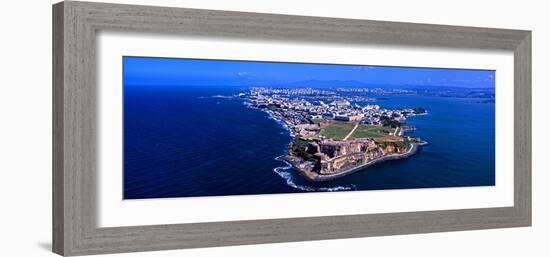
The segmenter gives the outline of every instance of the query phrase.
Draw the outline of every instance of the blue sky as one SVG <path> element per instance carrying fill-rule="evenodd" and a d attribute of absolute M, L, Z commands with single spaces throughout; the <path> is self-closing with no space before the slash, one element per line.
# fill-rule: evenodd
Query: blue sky
<path fill-rule="evenodd" d="M 215 85 L 238 86 L 250 86 L 254 85 L 275 86 L 279 85 L 284 86 L 297 85 L 305 81 L 354 81 L 374 86 L 445 86 L 471 88 L 494 88 L 495 71 L 481 70 L 418 68 L 375 66 L 312 64 L 284 63 L 244 61 L 226 61 L 135 57 L 124 57 L 124 85 L 166 85 L 183 86 L 187 85 L 200 86 Z"/>

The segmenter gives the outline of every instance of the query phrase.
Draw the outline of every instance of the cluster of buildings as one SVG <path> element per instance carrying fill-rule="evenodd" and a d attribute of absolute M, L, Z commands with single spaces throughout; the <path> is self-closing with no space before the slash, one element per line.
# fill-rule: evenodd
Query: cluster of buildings
<path fill-rule="evenodd" d="M 314 120 L 334 120 L 348 122 L 360 122 L 371 125 L 385 125 L 383 121 L 394 120 L 400 122 L 404 122 L 408 116 L 412 116 L 416 114 L 415 110 L 411 109 L 382 109 L 377 105 L 372 105 L 360 106 L 356 104 L 352 104 L 349 100 L 343 99 L 336 100 L 326 103 L 322 99 L 326 91 L 317 91 L 322 92 L 316 99 L 307 100 L 303 98 L 290 96 L 300 96 L 301 91 L 311 97 L 310 93 L 317 92 L 313 89 L 284 89 L 253 88 L 250 94 L 250 104 L 256 107 L 281 110 L 279 113 L 282 119 L 294 126 L 304 123 L 308 123 Z"/>
<path fill-rule="evenodd" d="M 408 146 L 402 142 L 386 142 L 382 144 L 371 138 L 359 138 L 350 140 L 342 141 L 326 140 L 310 141 L 307 146 L 307 151 L 313 155 L 312 159 L 305 160 L 298 165 L 299 169 L 314 171 L 322 175 L 330 175 L 338 173 L 344 170 L 351 169 L 369 164 L 372 161 L 394 154 L 404 154 L 410 150 Z"/>
<path fill-rule="evenodd" d="M 328 141 L 320 142 L 319 147 L 319 152 L 315 154 L 319 168 L 319 174 L 332 174 L 348 167 L 350 168 L 366 164 L 370 161 L 385 155 L 384 150 L 375 143 L 373 139 L 356 139 L 352 141 Z"/>
<path fill-rule="evenodd" d="M 417 91 L 409 89 L 393 88 L 337 88 L 336 91 L 342 93 L 369 93 L 379 95 L 390 95 L 399 94 L 403 95 L 403 94 L 407 95 L 412 94 L 417 94 Z"/>
<path fill-rule="evenodd" d="M 306 96 L 310 95 L 315 96 L 331 96 L 336 94 L 335 92 L 327 90 L 308 88 L 275 88 L 255 87 L 250 88 L 250 95 L 256 96 L 259 95 L 267 95 L 265 94 L 274 95 L 300 96 Z"/>
<path fill-rule="evenodd" d="M 247 98 L 249 105 L 265 110 L 275 118 L 282 121 L 290 127 L 295 137 L 293 144 L 298 140 L 302 140 L 303 147 L 299 162 L 292 163 L 301 171 L 314 172 L 321 175 L 337 174 L 343 170 L 347 170 L 363 166 L 374 160 L 377 160 L 389 155 L 406 153 L 410 145 L 404 142 L 405 138 L 401 137 L 403 130 L 396 127 L 395 132 L 400 131 L 397 135 L 388 134 L 392 140 L 383 140 L 372 138 L 353 138 L 336 140 L 332 138 L 327 138 L 320 132 L 324 127 L 336 122 L 340 122 L 356 124 L 383 125 L 385 121 L 403 122 L 408 116 L 415 115 L 415 109 L 401 109 L 395 110 L 383 109 L 376 105 L 359 106 L 344 98 L 328 102 L 323 101 L 328 93 L 324 91 L 318 91 L 319 95 L 315 95 L 317 91 L 309 89 L 281 89 L 253 88 Z M 310 96 L 307 100 L 303 96 Z"/>

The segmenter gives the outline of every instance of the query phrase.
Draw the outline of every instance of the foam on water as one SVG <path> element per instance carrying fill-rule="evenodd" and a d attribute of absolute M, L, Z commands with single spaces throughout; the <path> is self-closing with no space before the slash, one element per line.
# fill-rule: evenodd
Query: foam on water
<path fill-rule="evenodd" d="M 325 192 L 346 191 L 354 190 L 357 188 L 352 184 L 348 186 L 321 187 L 317 187 L 304 185 L 298 185 L 295 180 L 293 174 L 289 171 L 292 167 L 291 164 L 277 157 L 276 159 L 283 162 L 287 165 L 283 167 L 277 167 L 272 170 L 287 182 L 285 183 L 292 187 L 303 191 L 312 192 Z"/>
<path fill-rule="evenodd" d="M 274 159 L 284 162 L 287 165 L 283 167 L 277 167 L 273 169 L 275 173 L 285 180 L 286 184 L 296 189 L 309 192 L 324 192 L 345 191 L 356 190 L 355 185 L 345 186 L 323 187 L 317 187 L 305 185 L 300 185 L 296 183 L 294 176 L 289 170 L 293 167 L 291 164 L 283 160 L 278 157 Z M 266 112 L 269 119 L 270 119 L 276 122 L 287 131 L 290 137 L 294 138 L 295 136 L 291 128 L 288 124 L 281 120 L 274 117 L 271 112 Z"/>
<path fill-rule="evenodd" d="M 288 124 L 281 120 L 274 117 L 272 113 L 268 112 L 266 112 L 269 119 L 273 120 L 274 121 L 282 127 L 287 131 L 290 137 L 294 138 L 295 136 L 292 130 Z"/>

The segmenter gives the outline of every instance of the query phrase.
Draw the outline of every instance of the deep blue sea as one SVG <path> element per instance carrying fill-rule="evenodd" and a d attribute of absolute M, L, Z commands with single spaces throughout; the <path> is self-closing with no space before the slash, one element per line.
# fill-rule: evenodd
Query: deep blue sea
<path fill-rule="evenodd" d="M 471 186 L 492 186 L 495 182 L 495 105 L 491 103 L 481 103 L 479 99 L 415 96 L 383 96 L 387 99 L 375 102 L 384 108 L 424 107 L 429 111 L 428 115 L 409 118 L 407 123 L 416 127 L 417 131 L 408 131 L 409 135 L 421 138 L 430 142 L 411 157 L 374 165 L 365 170 L 330 182 L 320 183 L 309 182 L 285 163 L 274 159 L 284 153 L 291 138 L 289 132 L 282 124 L 269 118 L 263 111 L 246 107 L 240 98 L 223 97 L 245 92 L 246 88 L 170 86 L 125 86 L 124 90 L 124 199 L 131 199 L 285 193 L 319 191 L 399 189 Z"/>

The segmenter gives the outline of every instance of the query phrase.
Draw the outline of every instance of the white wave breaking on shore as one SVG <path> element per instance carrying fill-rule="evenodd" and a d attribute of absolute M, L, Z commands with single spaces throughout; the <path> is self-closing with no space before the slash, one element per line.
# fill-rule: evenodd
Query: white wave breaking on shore
<path fill-rule="evenodd" d="M 283 167 L 277 167 L 272 170 L 283 179 L 284 179 L 287 185 L 296 189 L 308 192 L 326 192 L 345 191 L 356 190 L 356 185 L 345 186 L 323 187 L 317 187 L 297 184 L 291 171 L 288 171 L 292 168 L 291 164 L 284 160 L 280 159 L 280 156 L 274 159 L 283 162 L 287 165 Z M 267 111 L 262 111 L 267 114 L 267 117 L 277 123 L 286 130 L 291 138 L 296 137 L 291 127 L 287 123 L 276 117 L 271 112 Z"/>
<path fill-rule="evenodd" d="M 274 168 L 273 171 L 286 181 L 286 184 L 292 187 L 303 191 L 310 192 L 324 192 L 347 191 L 354 190 L 356 189 L 355 185 L 345 186 L 323 187 L 318 187 L 303 185 L 298 185 L 294 180 L 293 174 L 289 171 L 292 167 L 291 164 L 283 160 L 276 158 L 276 160 L 284 162 L 288 166 Z"/>
<path fill-rule="evenodd" d="M 293 132 L 291 127 L 288 124 L 281 120 L 273 116 L 273 114 L 269 112 L 264 112 L 268 114 L 268 118 L 276 122 L 277 123 L 287 131 L 290 137 L 294 138 L 295 136 Z"/>

